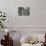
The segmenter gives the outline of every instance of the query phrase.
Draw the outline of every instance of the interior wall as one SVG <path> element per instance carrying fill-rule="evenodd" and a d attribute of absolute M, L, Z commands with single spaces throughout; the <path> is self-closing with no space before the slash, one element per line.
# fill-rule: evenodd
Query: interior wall
<path fill-rule="evenodd" d="M 46 27 L 46 0 L 22 0 L 24 1 L 20 0 L 0 0 L 0 10 L 4 11 L 5 13 L 6 11 L 7 19 L 8 20 L 5 25 L 7 27 Z M 19 16 L 18 13 L 18 7 L 30 7 L 30 16 Z M 20 4 L 20 2 L 21 2 L 21 3 Z"/>

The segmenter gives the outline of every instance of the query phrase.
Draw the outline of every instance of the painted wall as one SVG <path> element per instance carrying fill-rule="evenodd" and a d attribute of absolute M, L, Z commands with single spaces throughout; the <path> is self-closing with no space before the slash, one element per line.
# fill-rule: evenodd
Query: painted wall
<path fill-rule="evenodd" d="M 8 22 L 6 24 L 7 27 L 46 27 L 46 0 L 22 0 L 24 1 L 20 0 L 0 0 L 0 9 L 5 12 L 6 12 Z M 30 16 L 18 16 L 18 7 L 28 7 L 29 5 L 30 9 Z"/>

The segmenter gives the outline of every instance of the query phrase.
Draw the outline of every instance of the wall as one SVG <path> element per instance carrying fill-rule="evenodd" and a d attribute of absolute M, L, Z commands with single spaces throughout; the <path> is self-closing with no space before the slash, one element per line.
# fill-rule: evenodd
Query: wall
<path fill-rule="evenodd" d="M 6 12 L 7 17 L 8 21 L 6 25 L 8 27 L 46 27 L 46 0 L 22 0 L 24 1 L 20 0 L 0 0 L 0 8 L 1 10 Z M 21 7 L 19 6 L 25 7 L 29 6 L 31 10 L 29 11 L 31 12 L 30 16 L 18 16 L 18 7 Z M 20 4 L 20 2 L 21 2 L 21 3 Z"/>

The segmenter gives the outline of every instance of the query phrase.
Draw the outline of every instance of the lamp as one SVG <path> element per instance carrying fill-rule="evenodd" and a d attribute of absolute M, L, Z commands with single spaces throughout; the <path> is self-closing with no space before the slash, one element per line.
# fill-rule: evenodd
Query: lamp
<path fill-rule="evenodd" d="M 5 29 L 5 32 L 8 33 L 9 33 L 9 29 Z"/>
<path fill-rule="evenodd" d="M 5 29 L 5 31 L 7 34 L 8 37 L 9 35 L 9 31 L 10 33 L 9 29 Z"/>

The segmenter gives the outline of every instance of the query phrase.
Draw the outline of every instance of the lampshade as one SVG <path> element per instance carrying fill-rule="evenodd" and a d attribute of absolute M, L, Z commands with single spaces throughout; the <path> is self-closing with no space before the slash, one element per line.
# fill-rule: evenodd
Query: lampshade
<path fill-rule="evenodd" d="M 8 33 L 10 32 L 9 29 L 5 29 L 5 32 Z"/>

